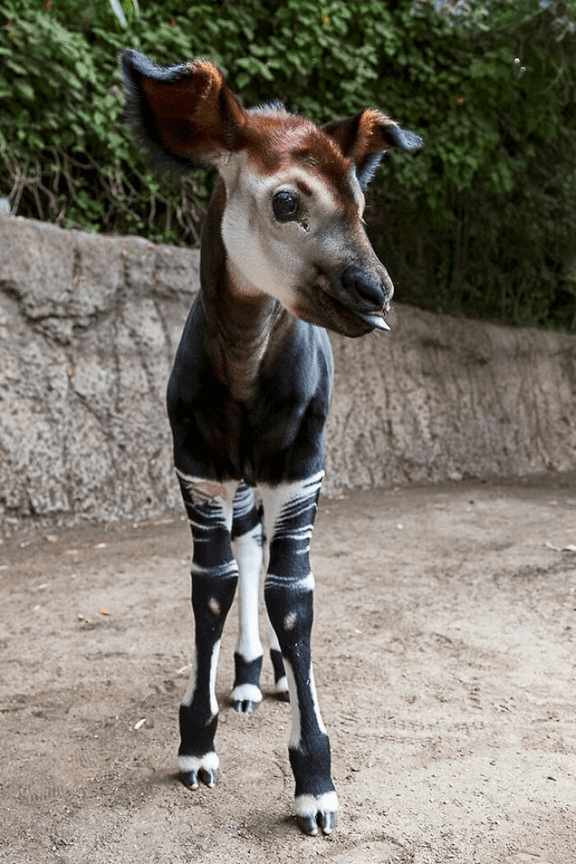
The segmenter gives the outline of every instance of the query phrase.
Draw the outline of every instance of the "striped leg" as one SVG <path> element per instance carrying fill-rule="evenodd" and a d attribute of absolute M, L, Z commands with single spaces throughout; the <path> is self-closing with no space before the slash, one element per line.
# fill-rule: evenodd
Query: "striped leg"
<path fill-rule="evenodd" d="M 289 698 L 288 682 L 282 656 L 280 645 L 274 628 L 270 625 L 269 635 L 270 649 L 270 656 L 273 668 L 275 681 L 275 692 L 278 698 L 283 701 L 288 702 Z"/>
<path fill-rule="evenodd" d="M 230 536 L 232 521 L 232 502 L 237 482 L 220 483 L 189 477 L 177 471 L 193 536 L 192 581 L 192 605 L 195 624 L 195 654 L 188 688 L 180 708 L 180 728 L 181 740 L 178 759 L 182 782 L 190 788 L 196 789 L 201 781 L 211 788 L 214 784 L 219 761 L 214 749 L 214 738 L 217 726 L 218 710 L 215 688 L 220 639 L 225 620 L 233 600 L 238 574 L 237 566 L 232 554 Z"/>
<path fill-rule="evenodd" d="M 262 699 L 259 683 L 262 660 L 262 647 L 259 636 L 258 610 L 259 606 L 260 578 L 262 563 L 262 526 L 260 516 L 254 502 L 253 489 L 240 482 L 233 503 L 232 547 L 239 571 L 239 625 L 238 640 L 234 657 L 235 661 L 235 679 L 231 697 L 235 709 L 240 713 L 251 714 Z"/>
<path fill-rule="evenodd" d="M 301 828 L 305 833 L 316 835 L 319 827 L 326 834 L 334 827 L 337 799 L 330 773 L 330 751 L 329 740 L 319 710 L 311 664 L 310 639 L 313 614 L 313 589 L 314 581 L 309 562 L 309 546 L 323 471 L 305 480 L 262 488 L 266 534 L 270 540 L 270 557 L 265 584 L 265 599 L 270 620 L 277 635 L 286 669 L 290 695 L 292 721 L 289 745 L 289 754 L 296 785 L 295 811 Z"/>
<path fill-rule="evenodd" d="M 273 669 L 275 683 L 274 690 L 278 698 L 283 701 L 288 702 L 289 698 L 288 684 L 280 646 L 276 633 L 272 625 L 269 620 L 269 627 L 268 631 L 270 651 L 270 657 Z M 270 554 L 270 547 L 269 540 L 265 537 L 263 547 L 263 571 L 265 575 L 268 571 L 268 567 Z"/>

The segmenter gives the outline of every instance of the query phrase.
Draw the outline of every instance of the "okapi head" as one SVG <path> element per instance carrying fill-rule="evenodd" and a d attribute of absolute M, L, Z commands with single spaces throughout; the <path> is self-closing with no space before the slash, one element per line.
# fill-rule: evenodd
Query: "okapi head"
<path fill-rule="evenodd" d="M 421 139 L 375 109 L 365 109 L 356 116 L 334 121 L 319 127 L 306 118 L 288 113 L 280 102 L 245 110 L 225 83 L 221 71 L 212 63 L 202 59 L 161 68 L 140 53 L 129 48 L 122 55 L 125 85 L 128 96 L 127 115 L 155 167 L 186 170 L 212 166 L 217 169 L 225 189 L 214 196 L 212 205 L 221 208 L 220 231 L 225 254 L 228 289 L 247 297 L 263 293 L 275 298 L 294 316 L 349 336 L 360 336 L 374 329 L 390 329 L 384 320 L 393 292 L 392 281 L 370 244 L 363 225 L 364 190 L 375 173 L 384 152 L 393 145 L 407 151 L 421 146 Z M 220 238 L 214 238 L 213 249 L 220 249 Z"/>

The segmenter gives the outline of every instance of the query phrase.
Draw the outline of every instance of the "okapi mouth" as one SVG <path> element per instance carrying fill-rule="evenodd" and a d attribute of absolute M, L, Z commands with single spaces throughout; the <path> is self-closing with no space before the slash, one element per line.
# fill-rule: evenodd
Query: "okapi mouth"
<path fill-rule="evenodd" d="M 355 338 L 366 335 L 376 329 L 381 330 L 390 330 L 389 326 L 384 319 L 384 311 L 368 311 L 356 308 L 336 297 L 325 288 L 330 284 L 326 276 L 321 274 L 312 285 L 300 288 L 298 292 L 298 299 L 294 305 L 293 312 L 297 317 L 310 323 L 321 326 L 348 337 Z"/>
<path fill-rule="evenodd" d="M 376 329 L 384 331 L 389 331 L 390 327 L 385 320 L 383 316 L 384 313 L 376 314 L 378 313 L 366 313 L 362 315 L 364 321 L 370 324 Z"/>

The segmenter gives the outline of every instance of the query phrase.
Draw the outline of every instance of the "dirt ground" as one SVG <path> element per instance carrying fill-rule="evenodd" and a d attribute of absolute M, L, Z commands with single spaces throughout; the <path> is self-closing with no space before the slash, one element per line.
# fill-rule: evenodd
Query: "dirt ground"
<path fill-rule="evenodd" d="M 177 707 L 186 687 L 191 639 L 188 528 L 179 513 L 155 522 L 15 536 L 0 544 L 0 733 L 0 860 L 10 864 L 54 862 L 145 864 L 323 861 L 358 864 L 575 864 L 576 846 L 576 478 L 566 475 L 511 482 L 465 483 L 358 493 L 321 501 L 311 556 L 317 581 L 314 644 L 316 684 L 332 744 L 334 779 L 341 803 L 337 830 L 329 838 L 301 836 L 291 814 L 293 784 L 287 757 L 289 705 L 267 697 L 252 717 L 236 715 L 228 703 L 236 627 L 233 610 L 225 632 L 218 683 L 222 711 L 217 743 L 221 766 L 217 788 L 189 792 L 176 780 Z M 263 689 L 270 694 L 273 675 L 265 662 Z"/>

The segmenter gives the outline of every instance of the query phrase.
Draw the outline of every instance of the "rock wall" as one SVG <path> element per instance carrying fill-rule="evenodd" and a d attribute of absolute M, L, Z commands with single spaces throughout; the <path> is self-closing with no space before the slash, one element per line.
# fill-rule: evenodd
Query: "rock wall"
<path fill-rule="evenodd" d="M 9 530 L 30 520 L 72 524 L 83 519 L 113 520 L 154 516 L 181 503 L 172 471 L 170 434 L 164 406 L 164 393 L 177 342 L 198 283 L 198 251 L 152 244 L 140 238 L 91 235 L 17 217 L 0 216 L 0 529 Z M 333 337 L 336 364 L 336 388 L 327 437 L 327 474 L 324 491 L 451 478 L 498 476 L 575 468 L 576 447 L 576 337 L 528 329 L 514 329 L 428 313 L 397 304 L 390 334 L 377 334 L 358 340 Z"/>

